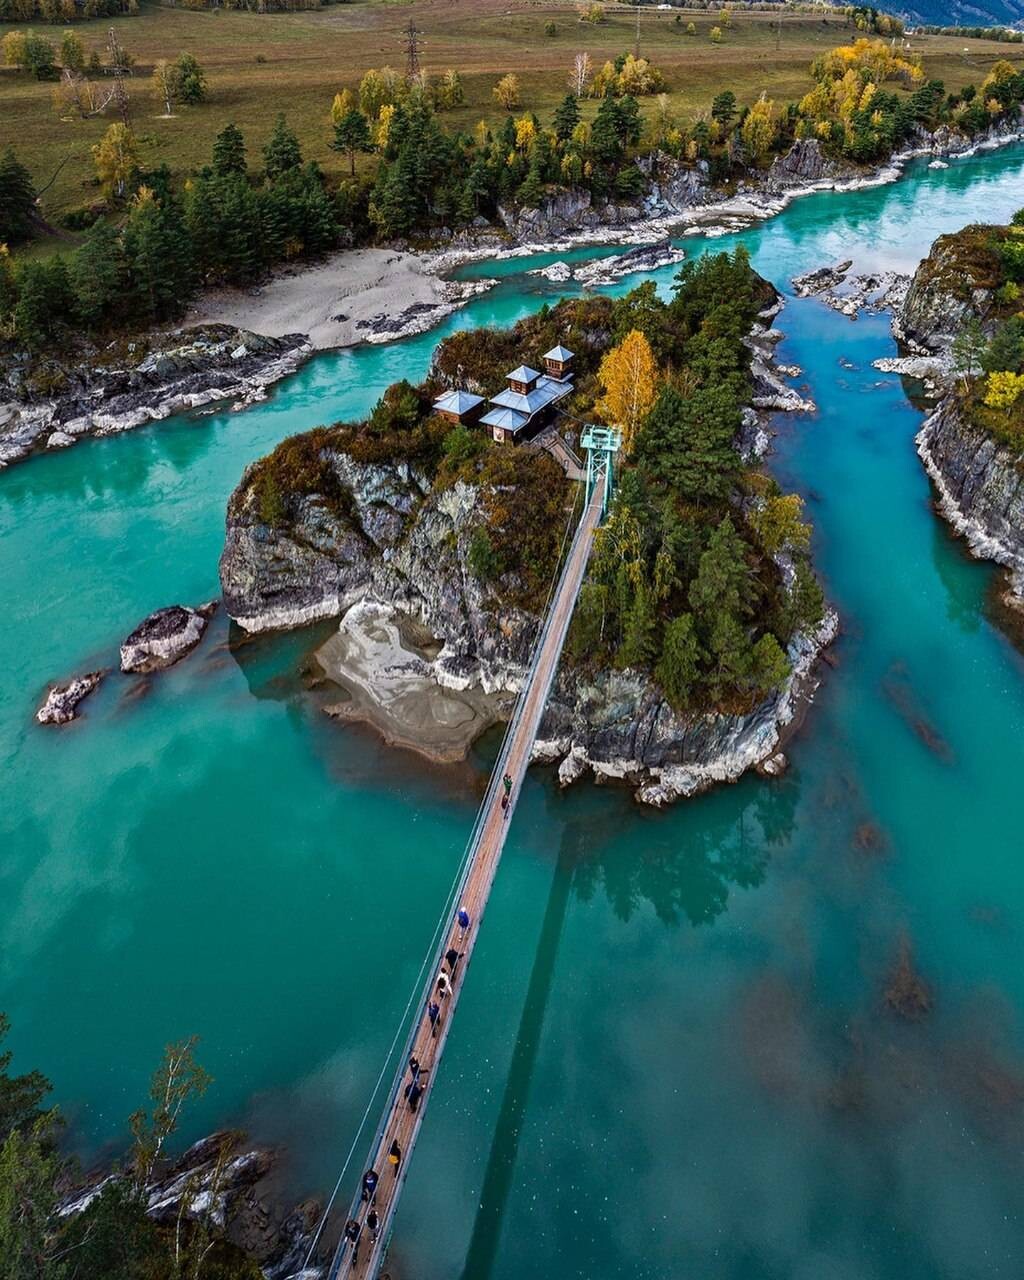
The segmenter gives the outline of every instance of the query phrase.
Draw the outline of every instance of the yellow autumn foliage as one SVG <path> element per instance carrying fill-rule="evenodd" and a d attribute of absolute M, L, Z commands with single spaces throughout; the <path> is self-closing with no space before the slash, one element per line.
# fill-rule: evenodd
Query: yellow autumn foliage
<path fill-rule="evenodd" d="M 653 406 L 657 393 L 658 371 L 656 360 L 646 336 L 639 330 L 634 329 L 627 333 L 620 344 L 605 355 L 599 368 L 598 379 L 605 392 L 595 408 L 609 425 L 620 427 L 623 433 L 623 446 L 627 454 L 631 452 L 639 425 Z"/>

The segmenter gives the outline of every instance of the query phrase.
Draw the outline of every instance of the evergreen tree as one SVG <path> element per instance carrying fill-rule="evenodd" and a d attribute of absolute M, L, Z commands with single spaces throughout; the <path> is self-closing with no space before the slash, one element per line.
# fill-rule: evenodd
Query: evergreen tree
<path fill-rule="evenodd" d="M 712 105 L 711 112 L 712 118 L 718 121 L 724 131 L 728 131 L 737 114 L 737 103 L 735 95 L 730 91 L 724 91 L 715 96 Z"/>
<path fill-rule="evenodd" d="M 711 534 L 707 548 L 700 558 L 698 573 L 690 586 L 689 601 L 702 630 L 708 632 L 707 622 L 722 613 L 737 616 L 748 611 L 748 604 L 745 598 L 748 575 L 743 543 L 736 531 L 730 517 L 726 516 Z"/>
<path fill-rule="evenodd" d="M 750 679 L 756 691 L 763 696 L 775 691 L 780 688 L 787 678 L 791 669 L 787 656 L 772 633 L 766 632 L 753 647 L 750 657 Z"/>
<path fill-rule="evenodd" d="M 347 154 L 350 164 L 350 175 L 355 176 L 355 157 L 357 152 L 369 153 L 372 149 L 370 131 L 366 119 L 360 111 L 353 109 L 340 119 L 335 126 L 333 142 L 330 144 L 333 149 Z"/>
<path fill-rule="evenodd" d="M 517 195 L 519 203 L 526 207 L 536 207 L 540 204 L 544 191 L 544 185 L 542 181 L 540 168 L 537 163 L 531 162 L 526 177 L 520 186 Z"/>
<path fill-rule="evenodd" d="M 219 176 L 226 176 L 230 174 L 245 174 L 247 169 L 245 154 L 245 144 L 243 135 L 234 123 L 229 123 L 216 136 L 213 146 L 213 172 Z"/>
<path fill-rule="evenodd" d="M 148 188 L 141 188 L 124 232 L 124 247 L 129 266 L 130 295 L 137 313 L 147 321 L 157 321 L 180 315 L 192 292 L 193 280 L 191 248 L 184 219 L 176 202 L 170 199 L 158 201 Z"/>
<path fill-rule="evenodd" d="M 619 105 L 610 94 L 603 99 L 592 127 L 590 143 L 591 152 L 600 163 L 606 165 L 616 165 L 623 156 L 623 123 Z"/>
<path fill-rule="evenodd" d="M 127 272 L 123 250 L 116 230 L 100 218 L 91 227 L 84 242 L 72 258 L 69 273 L 77 311 L 86 326 L 91 329 L 110 323 L 121 307 Z"/>
<path fill-rule="evenodd" d="M 297 137 L 287 125 L 285 117 L 282 112 L 277 117 L 272 135 L 263 152 L 266 173 L 269 178 L 273 179 L 290 169 L 299 167 L 302 162 L 301 150 Z"/>
<path fill-rule="evenodd" d="M 740 466 L 739 456 L 732 444 L 742 419 L 734 394 L 726 387 L 699 388 L 686 399 L 675 388 L 668 386 L 663 389 L 654 407 L 648 415 L 638 438 L 637 456 L 649 474 L 693 501 L 720 500 L 727 495 Z"/>
<path fill-rule="evenodd" d="M 569 92 L 555 110 L 553 121 L 556 138 L 563 143 L 569 140 L 581 117 L 578 99 L 575 94 Z"/>
<path fill-rule="evenodd" d="M 656 671 L 657 678 L 670 704 L 677 710 L 682 710 L 689 704 L 700 678 L 701 650 L 691 614 L 685 613 L 671 620 L 665 625 L 661 655 Z"/>
<path fill-rule="evenodd" d="M 12 148 L 8 147 L 0 157 L 0 243 L 17 244 L 29 239 L 34 233 L 34 224 L 36 196 L 29 171 L 17 159 Z"/>
<path fill-rule="evenodd" d="M 634 587 L 632 601 L 624 616 L 623 639 L 617 657 L 618 666 L 647 668 L 657 653 L 657 621 L 652 593 L 645 576 L 641 576 Z"/>
<path fill-rule="evenodd" d="M 73 301 L 66 265 L 63 259 L 59 257 L 46 262 L 26 262 L 17 276 L 18 299 L 14 309 L 15 332 L 17 337 L 32 349 L 40 349 L 54 339 L 57 329 L 69 319 Z"/>

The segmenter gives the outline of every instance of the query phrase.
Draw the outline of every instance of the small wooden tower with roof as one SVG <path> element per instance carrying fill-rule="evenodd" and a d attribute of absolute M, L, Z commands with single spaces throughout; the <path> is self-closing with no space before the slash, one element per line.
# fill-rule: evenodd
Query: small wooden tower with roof
<path fill-rule="evenodd" d="M 572 362 L 574 358 L 574 353 L 563 346 L 559 344 L 544 354 L 543 359 L 547 376 L 558 381 L 564 381 L 572 376 Z"/>

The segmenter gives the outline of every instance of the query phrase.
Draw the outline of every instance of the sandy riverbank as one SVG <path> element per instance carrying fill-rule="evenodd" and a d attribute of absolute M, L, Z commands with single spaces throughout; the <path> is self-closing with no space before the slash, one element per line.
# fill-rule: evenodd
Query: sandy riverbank
<path fill-rule="evenodd" d="M 363 341 L 383 342 L 431 327 L 472 296 L 491 286 L 488 280 L 466 284 L 442 280 L 421 255 L 394 250 L 367 248 L 338 252 L 320 264 L 284 273 L 253 289 L 224 288 L 207 293 L 188 310 L 187 323 L 223 322 L 273 337 L 299 332 L 307 334 L 314 349 L 322 350 L 350 346 Z"/>
<path fill-rule="evenodd" d="M 511 695 L 487 694 L 475 686 L 457 690 L 439 682 L 434 663 L 440 648 L 411 618 L 405 618 L 389 605 L 366 601 L 353 605 L 329 639 L 313 654 L 322 672 L 346 694 L 346 698 L 323 709 L 334 718 L 371 724 L 389 744 L 409 748 L 441 764 L 464 760 L 474 740 L 489 727 L 505 717 L 512 700 Z"/>

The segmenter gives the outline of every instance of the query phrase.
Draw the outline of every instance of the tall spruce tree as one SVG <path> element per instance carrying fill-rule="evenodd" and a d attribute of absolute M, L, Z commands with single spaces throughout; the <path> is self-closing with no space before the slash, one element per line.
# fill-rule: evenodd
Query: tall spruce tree
<path fill-rule="evenodd" d="M 570 92 L 565 97 L 556 109 L 554 114 L 553 121 L 556 138 L 563 143 L 569 140 L 581 117 L 578 99 L 575 94 Z"/>
<path fill-rule="evenodd" d="M 370 131 L 366 118 L 359 110 L 351 109 L 335 125 L 334 138 L 330 145 L 333 149 L 347 154 L 350 165 L 350 176 L 355 176 L 355 158 L 357 153 L 369 153 L 372 149 Z"/>
<path fill-rule="evenodd" d="M 222 177 L 231 174 L 245 174 L 247 169 L 244 136 L 234 123 L 229 123 L 217 135 L 213 143 L 212 164 L 214 173 Z"/>
<path fill-rule="evenodd" d="M 90 229 L 83 243 L 72 258 L 69 273 L 76 304 L 76 309 L 84 324 L 92 330 L 113 322 L 123 310 L 124 296 L 127 280 L 127 265 L 118 232 L 101 218 Z"/>
<path fill-rule="evenodd" d="M 282 112 L 277 117 L 271 137 L 263 151 L 265 169 L 268 177 L 273 179 L 290 169 L 301 167 L 302 159 L 301 149 L 296 135 L 287 125 L 285 117 Z"/>
<path fill-rule="evenodd" d="M 30 239 L 34 233 L 34 223 L 36 196 L 31 177 L 24 165 L 19 162 L 12 148 L 8 147 L 0 156 L 0 243 L 14 245 Z"/>

